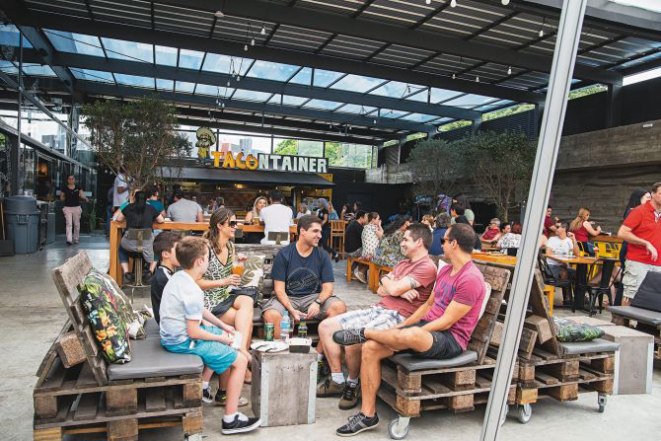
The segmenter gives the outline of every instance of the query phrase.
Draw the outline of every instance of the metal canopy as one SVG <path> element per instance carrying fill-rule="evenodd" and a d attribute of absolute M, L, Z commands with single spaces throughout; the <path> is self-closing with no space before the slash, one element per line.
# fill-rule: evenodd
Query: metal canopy
<path fill-rule="evenodd" d="M 220 105 L 254 119 L 268 114 L 284 116 L 282 129 L 302 130 L 339 135 L 338 124 L 379 128 L 370 139 L 376 143 L 391 130 L 394 138 L 416 131 L 435 133 L 438 126 L 460 119 L 478 121 L 483 113 L 520 103 L 543 104 L 560 14 L 558 0 L 516 0 L 505 6 L 494 0 L 458 0 L 455 8 L 449 0 L 415 1 L 383 0 L 226 0 L 218 3 L 201 0 L 128 1 L 6 0 L 0 7 L 23 31 L 34 49 L 25 49 L 34 76 L 56 76 L 76 92 L 106 89 L 112 84 L 119 97 L 152 91 L 166 93 L 181 106 L 192 104 L 218 110 Z M 621 7 L 605 4 L 606 0 L 593 0 L 581 35 L 573 85 L 582 86 L 596 84 L 621 85 L 623 75 L 661 62 L 661 29 L 641 11 L 626 15 Z M 0 69 L 10 74 L 15 67 L 4 62 Z"/>

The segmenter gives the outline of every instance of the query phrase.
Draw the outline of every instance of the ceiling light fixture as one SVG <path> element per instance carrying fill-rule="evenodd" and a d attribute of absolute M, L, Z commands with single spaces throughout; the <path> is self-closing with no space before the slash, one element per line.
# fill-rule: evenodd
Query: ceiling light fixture
<path fill-rule="evenodd" d="M 477 83 L 481 82 L 480 81 L 480 80 L 479 76 L 476 76 L 475 81 Z"/>
<path fill-rule="evenodd" d="M 454 73 L 453 72 L 452 77 L 453 80 L 456 79 L 456 74 Z"/>
<path fill-rule="evenodd" d="M 544 37 L 544 30 L 545 18 L 543 18 L 542 24 L 538 34 L 540 38 Z"/>
<path fill-rule="evenodd" d="M 451 0 L 450 6 L 454 8 L 455 7 L 457 6 L 457 1 L 455 0 Z"/>
<path fill-rule="evenodd" d="M 264 25 L 261 27 L 260 34 L 262 35 L 266 35 L 266 29 Z"/>
<path fill-rule="evenodd" d="M 425 2 L 428 6 L 429 5 L 431 4 L 431 0 L 425 0 Z"/>
<path fill-rule="evenodd" d="M 510 65 L 508 68 L 507 74 L 510 75 L 512 74 L 512 69 Z"/>
<path fill-rule="evenodd" d="M 218 10 L 214 13 L 215 17 L 220 18 L 224 18 L 224 13 L 220 10 Z"/>
<path fill-rule="evenodd" d="M 252 38 L 250 44 L 252 45 L 250 46 L 255 46 L 255 40 L 256 39 Z"/>
<path fill-rule="evenodd" d="M 248 51 L 248 46 L 246 43 L 244 46 L 244 51 L 248 52 L 246 51 Z"/>
<path fill-rule="evenodd" d="M 503 6 L 507 6 L 510 2 L 510 0 L 501 0 L 501 2 Z"/>

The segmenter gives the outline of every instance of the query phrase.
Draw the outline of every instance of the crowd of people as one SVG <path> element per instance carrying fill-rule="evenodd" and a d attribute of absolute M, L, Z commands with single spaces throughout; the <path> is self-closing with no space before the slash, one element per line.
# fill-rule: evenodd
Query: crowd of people
<path fill-rule="evenodd" d="M 286 316 L 294 322 L 320 320 L 317 352 L 320 376 L 316 396 L 337 396 L 340 409 L 355 409 L 362 395 L 361 409 L 336 431 L 339 436 L 350 436 L 375 427 L 380 420 L 376 412 L 376 396 L 381 380 L 380 361 L 396 352 L 413 354 L 420 358 L 439 359 L 455 357 L 466 349 L 486 298 L 484 278 L 473 262 L 473 252 L 485 248 L 509 254 L 521 245 L 521 223 L 508 224 L 494 217 L 479 236 L 474 230 L 475 216 L 466 197 L 454 199 L 448 210 L 415 223 L 409 214 L 396 215 L 384 229 L 379 213 L 365 211 L 359 203 L 344 207 L 338 218 L 349 220 L 345 233 L 345 252 L 394 268 L 381 279 L 377 292 L 380 300 L 368 309 L 348 311 L 343 301 L 334 293 L 333 250 L 327 246 L 333 204 L 320 199 L 314 215 L 303 205 L 295 214 L 278 191 L 256 199 L 245 221 L 263 221 L 266 233 L 288 231 L 296 217 L 297 241 L 286 241 L 275 257 L 271 273 L 276 294 L 265 302 L 261 311 L 264 322 L 273 325 L 275 339 L 280 338 L 282 320 Z M 241 385 L 252 381 L 250 348 L 255 304 L 255 292 L 238 289 L 241 278 L 232 271 L 235 264 L 246 259 L 234 246 L 238 222 L 235 214 L 220 203 L 209 219 L 209 227 L 202 237 L 163 232 L 144 247 L 151 250 L 144 256 L 156 275 L 151 279 L 153 308 L 161 327 L 162 345 L 170 352 L 198 354 L 204 360 L 203 399 L 226 407 L 221 430 L 226 434 L 254 431 L 262 422 L 238 412 L 248 401 L 241 396 Z M 618 234 L 625 242 L 621 253 L 623 304 L 628 305 L 648 271 L 661 271 L 658 255 L 661 248 L 661 183 L 656 183 L 650 192 L 638 190 L 632 194 Z M 595 254 L 589 238 L 602 232 L 590 219 L 590 210 L 583 207 L 569 224 L 553 216 L 553 208 L 548 206 L 540 248 L 547 255 Z M 199 205 L 175 194 L 175 202 L 167 208 L 152 204 L 159 196 L 153 192 L 135 192 L 133 201 L 118 210 L 117 218 L 126 220 L 128 228 L 142 228 L 163 221 L 165 215 L 198 219 Z M 548 258 L 549 267 L 556 278 L 573 278 L 571 267 Z M 219 389 L 214 395 L 209 384 L 214 373 L 219 375 Z M 358 266 L 351 271 L 365 284 L 366 276 Z M 130 239 L 122 238 L 122 248 L 131 249 Z M 445 256 L 437 265 L 431 258 L 432 254 Z M 348 375 L 343 374 L 342 349 Z M 119 257 L 125 272 L 125 253 Z M 242 337 L 239 344 L 233 344 L 239 332 Z"/>

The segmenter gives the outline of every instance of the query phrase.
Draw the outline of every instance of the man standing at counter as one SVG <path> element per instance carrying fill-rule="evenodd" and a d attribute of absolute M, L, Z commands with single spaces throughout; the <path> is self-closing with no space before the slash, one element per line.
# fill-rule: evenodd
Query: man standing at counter
<path fill-rule="evenodd" d="M 293 216 L 293 212 L 291 208 L 283 204 L 284 196 L 280 191 L 275 190 L 269 195 L 270 205 L 260 210 L 260 219 L 264 224 L 264 233 L 265 237 L 261 240 L 261 244 L 268 244 L 272 245 L 276 242 L 268 240 L 269 232 L 273 232 L 286 233 L 287 239 L 282 241 L 281 244 L 289 244 L 289 227 L 292 222 Z"/>

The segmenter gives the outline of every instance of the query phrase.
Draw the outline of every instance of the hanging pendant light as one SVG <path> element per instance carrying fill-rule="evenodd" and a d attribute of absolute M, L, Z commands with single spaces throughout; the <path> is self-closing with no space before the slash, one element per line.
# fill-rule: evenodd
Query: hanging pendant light
<path fill-rule="evenodd" d="M 452 77 L 453 80 L 456 79 L 456 74 L 454 73 L 453 72 Z"/>
<path fill-rule="evenodd" d="M 247 53 L 248 49 L 248 44 L 245 44 L 244 47 L 244 51 L 246 51 Z"/>
<path fill-rule="evenodd" d="M 510 0 L 501 0 L 501 2 L 503 6 L 507 6 L 510 2 Z"/>
<path fill-rule="evenodd" d="M 260 33 L 262 35 L 266 35 L 266 29 L 264 24 L 261 28 Z"/>
<path fill-rule="evenodd" d="M 250 44 L 252 45 L 250 46 L 255 46 L 255 40 L 256 39 L 252 38 Z"/>
<path fill-rule="evenodd" d="M 451 0 L 450 6 L 454 8 L 455 7 L 457 6 L 457 1 L 455 0 Z"/>
<path fill-rule="evenodd" d="M 475 81 L 477 83 L 481 82 L 480 81 L 480 80 L 479 76 L 476 76 Z"/>
<path fill-rule="evenodd" d="M 510 65 L 508 68 L 507 74 L 510 75 L 512 74 L 512 69 Z"/>
<path fill-rule="evenodd" d="M 428 6 L 429 5 L 431 4 L 431 0 L 425 0 L 425 2 Z"/>

